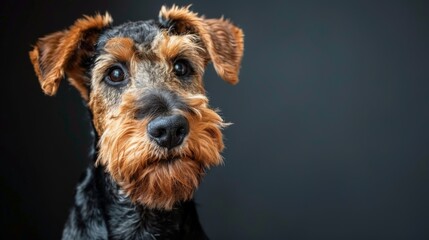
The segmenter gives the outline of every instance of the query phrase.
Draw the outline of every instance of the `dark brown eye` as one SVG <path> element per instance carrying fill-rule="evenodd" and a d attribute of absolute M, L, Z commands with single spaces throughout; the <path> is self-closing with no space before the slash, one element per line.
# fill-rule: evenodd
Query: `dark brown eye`
<path fill-rule="evenodd" d="M 176 60 L 173 65 L 173 70 L 176 76 L 181 77 L 187 76 L 191 74 L 191 70 L 192 70 L 188 61 L 181 59 L 177 60 Z"/>
<path fill-rule="evenodd" d="M 108 76 L 109 76 L 110 80 L 114 82 L 120 82 L 124 80 L 125 79 L 125 75 L 123 71 L 120 67 L 116 67 L 112 69 L 111 69 Z"/>
<path fill-rule="evenodd" d="M 123 68 L 120 66 L 112 66 L 114 67 L 110 68 L 105 77 L 105 80 L 108 84 L 113 85 L 121 85 L 125 83 L 127 79 L 126 73 L 125 73 Z"/>

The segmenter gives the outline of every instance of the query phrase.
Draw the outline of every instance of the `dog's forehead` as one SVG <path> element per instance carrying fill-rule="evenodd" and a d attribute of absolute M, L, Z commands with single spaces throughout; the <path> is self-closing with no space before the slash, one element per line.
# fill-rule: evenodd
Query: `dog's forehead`
<path fill-rule="evenodd" d="M 98 50 L 103 49 L 106 44 L 110 39 L 115 38 L 128 38 L 132 39 L 134 43 L 139 44 L 143 44 L 152 42 L 155 37 L 160 31 L 159 25 L 156 21 L 152 20 L 148 20 L 142 21 L 129 22 L 116 26 L 110 28 L 105 30 L 100 36 L 97 45 Z"/>

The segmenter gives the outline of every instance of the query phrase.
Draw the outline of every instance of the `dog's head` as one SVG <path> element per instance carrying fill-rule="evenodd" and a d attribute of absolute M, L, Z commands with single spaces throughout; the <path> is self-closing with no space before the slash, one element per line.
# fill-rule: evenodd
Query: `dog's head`
<path fill-rule="evenodd" d="M 111 26 L 112 18 L 107 14 L 81 18 L 66 30 L 48 35 L 40 39 L 29 54 L 43 91 L 48 95 L 55 95 L 62 78 L 67 77 L 70 83 L 78 90 L 92 112 L 94 126 L 99 137 L 99 154 L 97 163 L 103 165 L 132 201 L 144 204 L 152 208 L 171 209 L 176 202 L 191 198 L 207 168 L 220 164 L 222 160 L 220 153 L 223 148 L 221 128 L 225 125 L 219 115 L 208 106 L 202 79 L 205 67 L 211 61 L 220 77 L 232 84 L 238 83 L 238 73 L 243 52 L 243 35 L 241 30 L 225 19 L 205 19 L 187 9 L 174 6 L 170 8 L 162 7 L 158 20 L 131 22 L 116 26 Z"/>

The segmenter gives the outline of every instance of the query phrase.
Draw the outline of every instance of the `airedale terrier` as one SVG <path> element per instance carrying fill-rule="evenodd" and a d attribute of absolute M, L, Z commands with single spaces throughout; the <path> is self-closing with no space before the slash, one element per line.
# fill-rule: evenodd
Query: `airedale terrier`
<path fill-rule="evenodd" d="M 236 85 L 243 51 L 243 32 L 226 19 L 207 19 L 189 10 L 189 7 L 174 7 L 169 8 L 162 6 L 158 20 L 130 22 L 117 26 L 111 26 L 112 19 L 109 14 L 82 17 L 66 30 L 53 33 L 40 39 L 29 54 L 44 93 L 48 95 L 55 95 L 62 78 L 67 77 L 71 85 L 77 89 L 90 110 L 95 141 L 93 159 L 77 187 L 74 204 L 63 232 L 63 239 L 203 239 L 207 238 L 200 224 L 193 199 L 193 195 L 207 169 L 223 162 L 221 154 L 224 147 L 221 130 L 226 124 L 216 111 L 209 107 L 202 79 L 205 68 L 210 61 L 221 78 Z"/>

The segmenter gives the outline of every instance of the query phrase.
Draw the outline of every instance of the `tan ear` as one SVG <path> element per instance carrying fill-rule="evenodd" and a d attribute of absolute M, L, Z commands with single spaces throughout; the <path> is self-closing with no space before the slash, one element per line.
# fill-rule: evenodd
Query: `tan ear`
<path fill-rule="evenodd" d="M 189 10 L 189 6 L 181 8 L 173 5 L 172 8 L 162 7 L 159 15 L 161 24 L 178 34 L 198 34 L 200 37 L 207 51 L 216 71 L 221 78 L 232 84 L 236 84 L 239 80 L 238 77 L 244 46 L 243 33 L 241 29 L 235 26 L 227 20 L 222 19 L 206 19 Z"/>
<path fill-rule="evenodd" d="M 80 93 L 86 101 L 88 98 L 88 91 L 87 87 L 89 83 L 89 79 L 85 76 L 84 61 L 91 57 L 95 51 L 94 46 L 101 31 L 112 22 L 111 16 L 107 13 L 103 15 L 98 14 L 92 17 L 86 16 L 78 20 L 70 27 L 64 31 L 56 32 L 39 39 L 34 48 L 29 54 L 31 61 L 44 93 L 52 96 L 57 92 L 60 82 L 66 74 L 70 82 Z"/>

